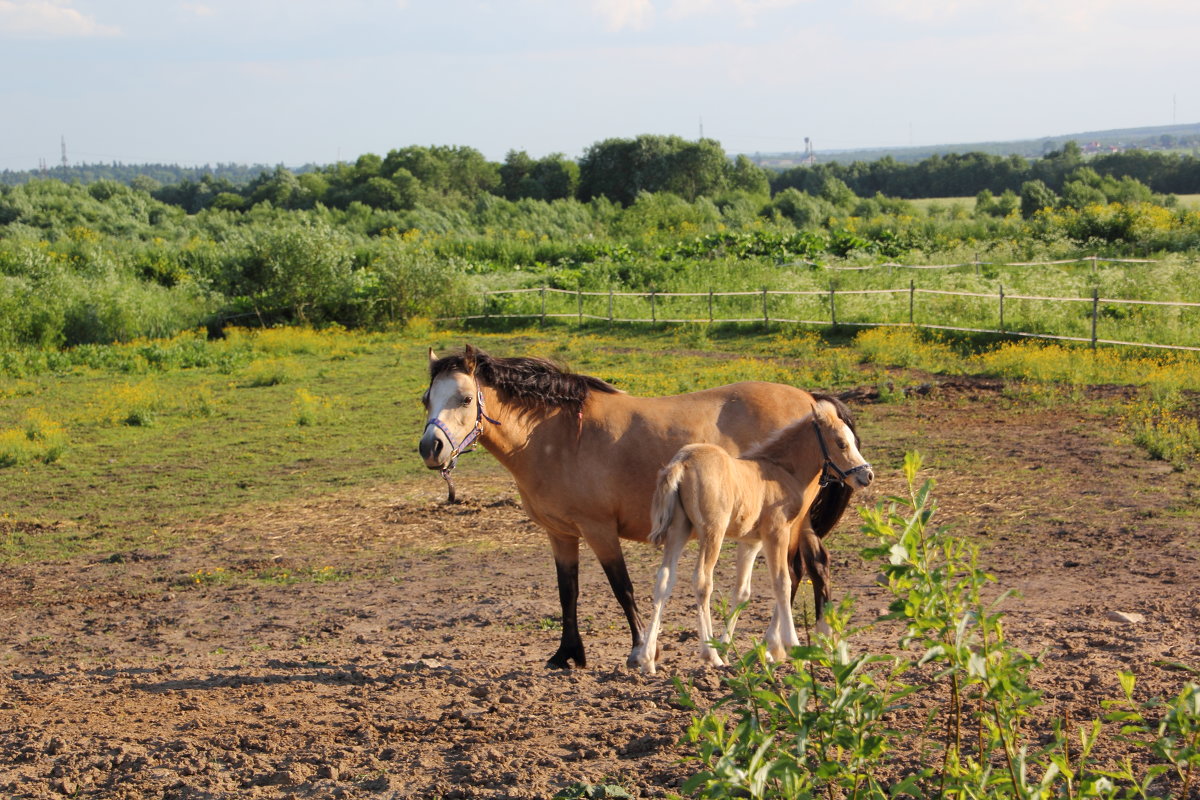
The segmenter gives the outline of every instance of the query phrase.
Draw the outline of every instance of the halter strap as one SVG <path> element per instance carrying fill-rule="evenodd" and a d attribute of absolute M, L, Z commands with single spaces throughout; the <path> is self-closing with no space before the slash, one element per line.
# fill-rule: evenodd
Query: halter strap
<path fill-rule="evenodd" d="M 869 463 L 865 462 L 844 472 L 832 461 L 819 424 L 814 413 L 812 422 L 820 448 L 822 452 L 823 460 L 822 470 L 819 485 L 823 487 L 835 484 L 845 484 L 847 478 L 861 471 L 870 469 Z M 830 469 L 835 474 L 829 475 Z"/>

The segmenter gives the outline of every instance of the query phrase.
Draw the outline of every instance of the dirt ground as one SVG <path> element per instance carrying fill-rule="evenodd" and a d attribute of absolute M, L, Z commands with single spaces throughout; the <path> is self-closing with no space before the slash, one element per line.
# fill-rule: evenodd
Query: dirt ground
<path fill-rule="evenodd" d="M 550 798 L 573 784 L 619 784 L 637 797 L 666 797 L 690 774 L 679 739 L 692 714 L 678 704 L 670 676 L 696 681 L 698 700 L 711 703 L 722 695 L 718 673 L 696 668 L 694 618 L 687 579 L 680 582 L 664 627 L 665 668 L 648 678 L 625 668 L 629 634 L 597 563 L 584 554 L 580 608 L 589 668 L 558 672 L 542 666 L 558 641 L 555 572 L 542 534 L 522 515 L 510 481 L 487 456 L 475 455 L 457 473 L 461 505 L 444 506 L 445 489 L 436 476 L 283 505 L 253 508 L 176 529 L 171 548 L 0 569 L 0 795 L 13 797 L 160 798 Z M 858 501 L 871 504 L 903 489 L 898 466 L 906 449 L 923 451 L 939 503 L 938 520 L 979 541 L 998 586 L 1021 592 L 1007 603 L 1009 638 L 1030 652 L 1046 652 L 1036 683 L 1045 691 L 1048 713 L 1083 721 L 1101 715 L 1100 700 L 1117 696 L 1117 669 L 1133 670 L 1142 696 L 1174 694 L 1188 675 L 1172 663 L 1200 664 L 1200 476 L 1150 460 L 1120 437 L 1114 418 L 1061 406 L 1026 409 L 995 385 L 950 383 L 904 403 L 875 404 L 866 396 L 851 397 L 878 480 Z M 860 560 L 857 516 L 849 513 L 833 535 L 835 598 L 853 592 L 864 621 L 887 605 L 873 565 Z M 645 545 L 625 547 L 645 612 L 658 553 Z M 739 628 L 742 641 L 765 630 L 768 601 L 759 593 Z M 893 646 L 898 631 L 881 627 L 853 641 L 860 647 Z M 1112 612 L 1140 613 L 1142 622 L 1117 622 Z M 724 560 L 718 586 L 728 587 L 730 560 Z"/>

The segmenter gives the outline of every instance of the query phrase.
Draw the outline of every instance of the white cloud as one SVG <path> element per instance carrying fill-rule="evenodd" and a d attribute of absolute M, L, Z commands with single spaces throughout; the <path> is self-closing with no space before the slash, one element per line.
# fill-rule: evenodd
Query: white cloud
<path fill-rule="evenodd" d="M 604 20 L 606 29 L 612 32 L 620 31 L 628 28 L 635 31 L 645 30 L 650 24 L 654 15 L 654 8 L 651 0 L 594 0 L 591 4 L 593 12 Z"/>
<path fill-rule="evenodd" d="M 112 36 L 120 34 L 120 28 L 103 24 L 64 3 L 47 0 L 0 0 L 0 38 L 75 38 Z"/>
<path fill-rule="evenodd" d="M 200 3 L 195 3 L 185 2 L 180 4 L 181 10 L 196 17 L 211 17 L 216 14 L 215 10 L 210 6 Z"/>

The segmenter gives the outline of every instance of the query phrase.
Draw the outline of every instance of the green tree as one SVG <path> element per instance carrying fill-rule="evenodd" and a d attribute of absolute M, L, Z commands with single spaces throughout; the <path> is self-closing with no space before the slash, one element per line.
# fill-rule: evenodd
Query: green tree
<path fill-rule="evenodd" d="M 1039 211 L 1048 208 L 1054 208 L 1058 203 L 1058 196 L 1042 180 L 1032 180 L 1022 184 L 1020 196 L 1020 209 L 1023 217 L 1029 218 Z"/>
<path fill-rule="evenodd" d="M 523 182 L 524 192 L 522 196 L 542 200 L 562 200 L 574 198 L 578 189 L 580 178 L 580 166 L 557 152 L 535 162 L 530 173 Z"/>
<path fill-rule="evenodd" d="M 248 283 L 246 287 L 267 310 L 288 310 L 296 320 L 307 320 L 326 316 L 346 300 L 351 289 L 352 247 L 344 234 L 324 223 L 302 223 L 270 228 L 253 246 L 246 272 Z"/>
<path fill-rule="evenodd" d="M 524 183 L 533 170 L 535 161 L 524 151 L 510 150 L 506 155 L 504 163 L 499 167 L 502 194 L 506 199 L 514 200 L 524 197 Z"/>
<path fill-rule="evenodd" d="M 770 196 L 770 186 L 768 177 L 765 171 L 743 154 L 739 154 L 735 159 L 729 174 L 729 180 L 730 188 L 766 198 Z"/>

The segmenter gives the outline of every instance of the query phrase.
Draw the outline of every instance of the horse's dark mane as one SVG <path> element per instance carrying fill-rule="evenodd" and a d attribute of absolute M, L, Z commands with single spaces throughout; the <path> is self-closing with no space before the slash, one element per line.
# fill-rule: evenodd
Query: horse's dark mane
<path fill-rule="evenodd" d="M 590 392 L 615 393 L 621 391 L 599 378 L 573 373 L 546 359 L 530 357 L 495 357 L 476 349 L 471 352 L 474 362 L 474 375 L 481 384 L 490 386 L 507 399 L 525 407 L 566 408 L 577 411 L 581 409 Z M 430 363 L 430 381 L 445 373 L 455 371 L 470 373 L 467 353 L 445 356 Z"/>

